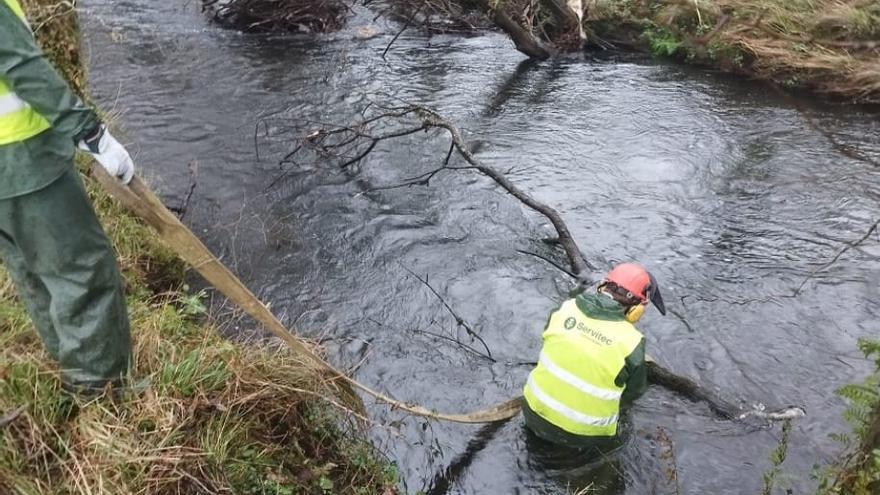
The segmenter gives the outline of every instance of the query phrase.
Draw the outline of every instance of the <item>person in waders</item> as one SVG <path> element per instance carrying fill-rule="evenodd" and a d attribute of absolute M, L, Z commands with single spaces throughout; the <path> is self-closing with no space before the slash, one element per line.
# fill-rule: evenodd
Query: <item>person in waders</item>
<path fill-rule="evenodd" d="M 594 290 L 582 291 L 564 302 L 551 315 L 543 333 L 543 345 L 537 365 L 530 374 L 524 389 L 523 413 L 527 430 L 547 447 L 540 450 L 556 452 L 555 457 L 578 457 L 582 459 L 594 459 L 619 445 L 618 433 L 621 411 L 644 393 L 647 387 L 647 369 L 645 359 L 645 339 L 634 325 L 644 314 L 647 304 L 652 303 L 665 316 L 665 306 L 656 280 L 643 266 L 633 263 L 622 263 L 610 270 Z"/>
<path fill-rule="evenodd" d="M 108 172 L 125 183 L 131 180 L 135 169 L 129 154 L 110 134 L 91 109 L 85 106 L 46 59 L 37 45 L 19 0 L 0 0 L 0 259 L 11 277 L 49 354 L 59 363 L 63 385 L 66 390 L 93 396 L 113 383 L 119 383 L 127 373 L 131 352 L 129 322 L 114 252 L 93 210 L 74 165 L 75 148 L 79 148 L 93 155 Z"/>

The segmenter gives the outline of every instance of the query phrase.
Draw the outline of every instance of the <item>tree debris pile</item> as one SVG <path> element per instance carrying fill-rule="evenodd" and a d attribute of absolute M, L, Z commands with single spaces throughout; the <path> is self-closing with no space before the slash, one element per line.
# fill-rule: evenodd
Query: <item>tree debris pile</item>
<path fill-rule="evenodd" d="M 342 0 L 202 0 L 202 7 L 214 21 L 223 26 L 249 32 L 270 32 L 274 31 L 295 32 L 328 32 L 337 30 L 344 26 L 350 7 Z"/>
<path fill-rule="evenodd" d="M 555 51 L 570 51 L 582 48 L 583 41 L 578 33 L 576 13 L 564 0 L 391 0 L 391 11 L 410 24 L 419 26 L 431 32 L 448 32 L 471 33 L 493 28 L 499 28 L 511 37 L 520 51 L 532 57 L 545 58 Z"/>
<path fill-rule="evenodd" d="M 387 7 L 387 11 L 395 18 L 406 25 L 416 26 L 434 34 L 446 34 L 451 33 L 466 34 L 473 34 L 492 27 L 492 23 L 479 3 L 473 0 L 393 0 Z"/>

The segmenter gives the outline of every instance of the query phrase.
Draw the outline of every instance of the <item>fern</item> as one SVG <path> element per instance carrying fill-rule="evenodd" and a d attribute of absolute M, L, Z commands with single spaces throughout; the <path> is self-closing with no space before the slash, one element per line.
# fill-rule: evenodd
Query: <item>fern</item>
<path fill-rule="evenodd" d="M 843 416 L 852 426 L 852 435 L 831 435 L 836 440 L 841 442 L 849 453 L 842 461 L 826 470 L 819 480 L 819 494 L 859 494 L 876 493 L 880 488 L 880 446 L 875 445 L 871 446 L 871 426 L 877 420 L 876 416 L 880 410 L 880 353 L 880 340 L 859 339 L 858 347 L 868 359 L 873 359 L 876 367 L 875 371 L 861 383 L 844 385 L 836 393 L 850 402 Z M 765 474 L 765 488 L 768 481 Z"/>

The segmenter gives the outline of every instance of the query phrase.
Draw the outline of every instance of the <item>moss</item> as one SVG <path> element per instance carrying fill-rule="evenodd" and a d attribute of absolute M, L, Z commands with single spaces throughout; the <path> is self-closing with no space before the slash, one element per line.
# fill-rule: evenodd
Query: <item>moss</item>
<path fill-rule="evenodd" d="M 82 176 L 105 229 L 116 249 L 125 281 L 134 341 L 134 361 L 130 389 L 119 399 L 77 400 L 61 393 L 57 367 L 46 354 L 5 272 L 0 268 L 0 414 L 8 414 L 0 438 L 0 493 L 120 493 L 145 494 L 222 492 L 252 494 L 395 493 L 396 478 L 392 466 L 365 441 L 360 428 L 323 397 L 333 397 L 335 392 L 289 351 L 258 346 L 236 346 L 222 339 L 206 318 L 201 294 L 187 292 L 184 282 L 185 266 L 146 226 L 115 204 L 85 172 Z M 42 45 L 58 68 L 80 91 L 85 86 L 77 45 L 76 14 L 66 9 L 67 2 L 33 0 L 24 2 Z M 78 165 L 83 172 L 90 165 L 85 157 L 78 157 Z"/>

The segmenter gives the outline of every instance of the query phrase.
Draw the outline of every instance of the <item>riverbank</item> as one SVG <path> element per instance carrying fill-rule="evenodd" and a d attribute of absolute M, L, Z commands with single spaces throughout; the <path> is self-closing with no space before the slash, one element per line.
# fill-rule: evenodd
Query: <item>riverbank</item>
<path fill-rule="evenodd" d="M 832 2 L 773 0 L 583 0 L 566 3 L 571 7 L 583 5 L 583 23 L 588 46 L 607 50 L 622 49 L 642 51 L 663 57 L 770 82 L 788 90 L 812 91 L 853 103 L 880 103 L 880 3 L 870 0 L 843 0 Z M 440 0 L 434 1 L 390 0 L 391 11 L 408 25 L 422 26 L 430 32 L 483 30 L 494 23 L 514 39 L 518 49 L 533 57 L 545 58 L 554 51 L 579 50 L 582 44 L 573 25 L 578 22 L 573 12 L 561 15 L 565 5 L 554 0 L 537 3 L 523 0 L 511 0 L 491 5 L 467 0 Z M 344 25 L 346 9 L 343 1 L 286 0 L 282 2 L 268 2 L 261 0 L 235 0 L 218 7 L 206 0 L 209 11 L 218 24 L 247 31 L 333 31 Z"/>
<path fill-rule="evenodd" d="M 854 103 L 880 103 L 880 3 L 866 0 L 845 0 L 833 2 L 766 0 L 681 1 L 677 0 L 593 0 L 587 3 L 586 22 L 596 38 L 662 56 L 774 83 L 786 89 L 813 91 Z"/>
<path fill-rule="evenodd" d="M 240 347 L 220 338 L 205 313 L 202 295 L 190 292 L 184 283 L 185 267 L 146 227 L 110 199 L 87 174 L 82 175 L 103 224 L 116 249 L 124 277 L 135 348 L 134 389 L 119 400 L 83 401 L 62 395 L 56 367 L 45 352 L 6 274 L 0 269 L 0 432 L 0 493 L 192 493 L 221 492 L 262 494 L 309 493 L 395 493 L 396 471 L 367 441 L 343 409 L 357 406 L 324 399 L 333 396 L 333 390 L 312 374 L 287 350 L 256 345 Z M 33 0 L 24 3 L 42 46 L 76 89 L 83 91 L 85 82 L 79 49 L 76 16 L 65 1 Z M 86 171 L 87 160 L 81 160 L 80 169 Z"/>

